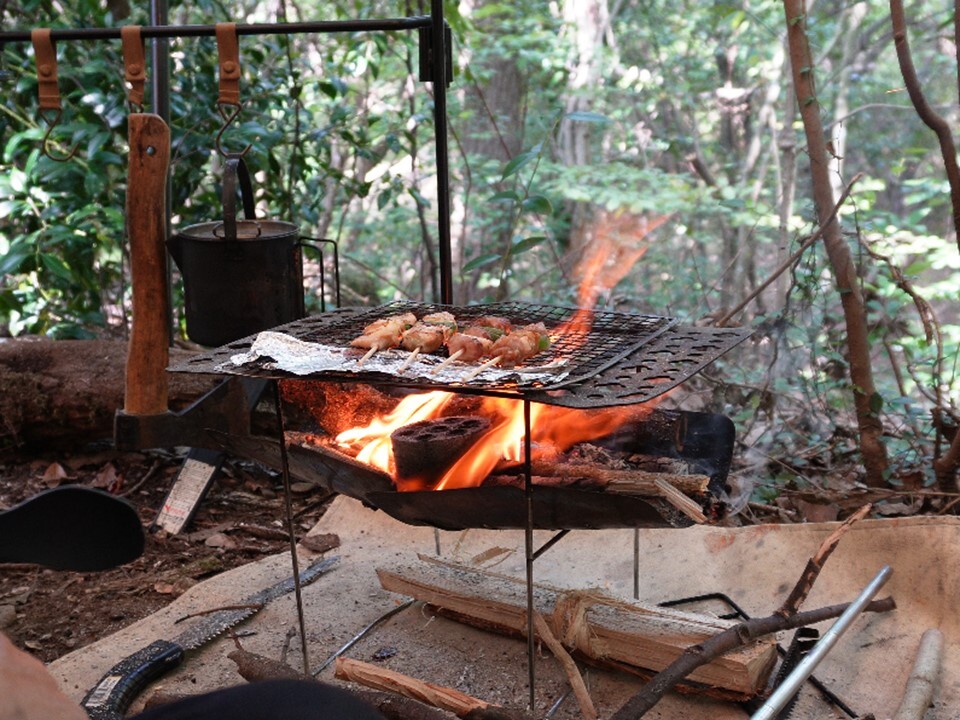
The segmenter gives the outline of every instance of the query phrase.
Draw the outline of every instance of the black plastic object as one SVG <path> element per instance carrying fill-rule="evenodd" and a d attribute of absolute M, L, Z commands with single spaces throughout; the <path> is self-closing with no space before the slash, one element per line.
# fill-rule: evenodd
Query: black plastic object
<path fill-rule="evenodd" d="M 12 508 L 0 513 L 0 562 L 34 563 L 53 569 L 87 572 L 109 569 L 134 560 L 142 554 L 144 547 L 144 530 L 137 512 L 129 503 L 107 492 L 81 486 L 67 485 L 42 492 Z"/>
<path fill-rule="evenodd" d="M 305 314 L 301 244 L 297 226 L 288 222 L 256 218 L 252 186 L 246 163 L 238 156 L 230 156 L 225 163 L 222 194 L 223 220 L 188 226 L 167 241 L 167 245 L 183 279 L 187 336 L 201 345 L 219 346 L 258 332 L 302 318 Z M 238 183 L 244 212 L 244 220 L 237 220 L 237 197 Z"/>
<path fill-rule="evenodd" d="M 182 663 L 185 654 L 184 649 L 172 642 L 164 640 L 158 640 L 117 664 L 82 701 L 82 706 L 92 720 L 122 720 L 125 711 L 146 686 Z"/>

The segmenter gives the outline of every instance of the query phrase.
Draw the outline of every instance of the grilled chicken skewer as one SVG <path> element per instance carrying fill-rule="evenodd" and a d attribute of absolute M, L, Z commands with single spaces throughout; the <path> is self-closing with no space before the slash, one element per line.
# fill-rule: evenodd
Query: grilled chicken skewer
<path fill-rule="evenodd" d="M 488 353 L 492 358 L 474 369 L 463 378 L 465 382 L 471 380 L 488 368 L 494 365 L 499 365 L 503 367 L 512 367 L 536 355 L 549 347 L 550 339 L 546 328 L 543 323 L 538 322 L 524 326 L 507 334 L 502 335 L 493 343 Z"/>
<path fill-rule="evenodd" d="M 457 325 L 454 317 L 450 312 L 443 311 L 426 315 L 418 322 L 403 332 L 400 344 L 404 349 L 410 350 L 411 354 L 400 367 L 397 372 L 404 372 L 420 352 L 429 353 L 438 350 L 450 336 L 456 332 Z"/>
<path fill-rule="evenodd" d="M 444 362 L 434 368 L 435 372 L 459 359 L 465 362 L 474 362 L 486 356 L 493 346 L 495 340 L 509 332 L 511 325 L 507 319 L 492 316 L 484 316 L 473 321 L 464 331 L 452 334 L 445 342 L 450 355 Z"/>
<path fill-rule="evenodd" d="M 416 316 L 411 313 L 403 313 L 374 321 L 366 326 L 362 334 L 350 342 L 352 347 L 365 348 L 369 351 L 358 361 L 358 365 L 362 364 L 378 351 L 398 346 L 401 341 L 403 332 L 418 322 Z"/>

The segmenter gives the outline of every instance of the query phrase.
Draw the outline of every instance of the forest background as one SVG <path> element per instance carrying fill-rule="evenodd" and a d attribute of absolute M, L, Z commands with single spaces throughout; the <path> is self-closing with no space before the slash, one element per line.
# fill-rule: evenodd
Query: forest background
<path fill-rule="evenodd" d="M 741 474 L 757 480 L 742 497 L 762 505 L 792 487 L 830 498 L 861 488 L 885 489 L 890 507 L 949 511 L 956 502 L 955 463 L 942 464 L 957 424 L 960 256 L 942 145 L 913 108 L 898 61 L 890 8 L 882 3 L 818 0 L 791 12 L 791 1 L 712 2 L 646 0 L 465 1 L 445 6 L 453 40 L 453 75 L 448 95 L 455 304 L 513 300 L 666 315 L 697 324 L 737 323 L 753 329 L 752 338 L 703 372 L 681 395 L 685 408 L 727 413 L 737 423 Z M 436 175 L 431 86 L 417 78 L 418 50 L 415 32 L 241 37 L 243 111 L 222 141 L 231 149 L 250 145 L 259 215 L 295 222 L 306 235 L 336 239 L 340 248 L 342 305 L 375 305 L 395 299 L 438 300 Z M 122 337 L 129 329 L 129 268 L 125 240 L 126 102 L 119 42 L 71 42 L 58 44 L 64 116 L 49 138 L 52 155 L 77 154 L 58 163 L 41 152 L 47 126 L 37 113 L 37 79 L 30 43 L 7 43 L 0 68 L 0 329 L 5 336 Z M 212 38 L 171 41 L 172 227 L 218 218 L 222 164 L 214 142 L 223 122 L 217 110 L 217 52 Z M 379 18 L 429 13 L 429 8 L 401 2 L 171 2 L 171 24 Z M 957 118 L 957 55 L 953 7 L 914 1 L 906 13 L 917 78 L 930 107 L 954 126 Z M 3 28 L 149 25 L 146 4 L 118 0 L 3 0 L 0 5 Z M 851 374 L 849 298 L 860 300 L 871 387 Z M 333 296 L 312 260 L 308 272 L 309 310 L 331 306 Z M 852 287 L 845 287 L 829 245 L 828 225 L 856 270 Z M 863 462 L 864 422 L 875 423 L 882 462 Z M 825 180 L 818 180 L 810 136 L 824 140 Z M 585 268 L 600 249 L 606 252 L 599 277 Z M 811 55 L 797 67 L 797 39 L 797 32 Z"/>

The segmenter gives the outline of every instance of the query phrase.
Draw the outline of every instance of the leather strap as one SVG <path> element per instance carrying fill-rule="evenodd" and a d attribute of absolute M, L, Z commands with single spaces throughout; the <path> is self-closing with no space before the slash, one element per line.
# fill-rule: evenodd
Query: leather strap
<path fill-rule="evenodd" d="M 39 108 L 41 112 L 48 110 L 61 111 L 61 103 L 58 85 L 58 78 L 56 52 L 49 28 L 34 29 L 31 33 L 31 38 L 34 49 L 38 81 Z"/>
<path fill-rule="evenodd" d="M 139 109 L 143 109 L 146 74 L 145 46 L 139 24 L 121 27 L 122 52 L 124 63 L 125 79 L 129 86 L 127 97 L 129 103 Z"/>
<path fill-rule="evenodd" d="M 215 27 L 219 61 L 219 104 L 240 105 L 240 96 L 239 83 L 241 74 L 239 52 L 239 44 L 235 23 L 217 23 Z"/>

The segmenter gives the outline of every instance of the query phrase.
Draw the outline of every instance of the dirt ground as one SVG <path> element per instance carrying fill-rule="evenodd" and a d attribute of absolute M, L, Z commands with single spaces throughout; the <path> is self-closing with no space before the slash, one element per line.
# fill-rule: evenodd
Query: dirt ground
<path fill-rule="evenodd" d="M 47 663 L 124 627 L 164 607 L 192 585 L 208 577 L 289 548 L 285 527 L 282 476 L 247 461 L 227 460 L 189 526 L 179 535 L 148 529 L 145 552 L 138 560 L 108 572 L 86 573 L 55 571 L 26 565 L 0 564 L 0 628 L 17 645 Z M 118 452 L 106 446 L 40 458 L 22 458 L 0 461 L 0 507 L 10 507 L 44 489 L 67 483 L 106 489 L 128 500 L 137 510 L 146 528 L 152 526 L 185 456 L 174 451 Z M 310 484 L 293 484 L 293 511 L 298 538 L 316 524 L 330 500 L 328 493 Z"/>

